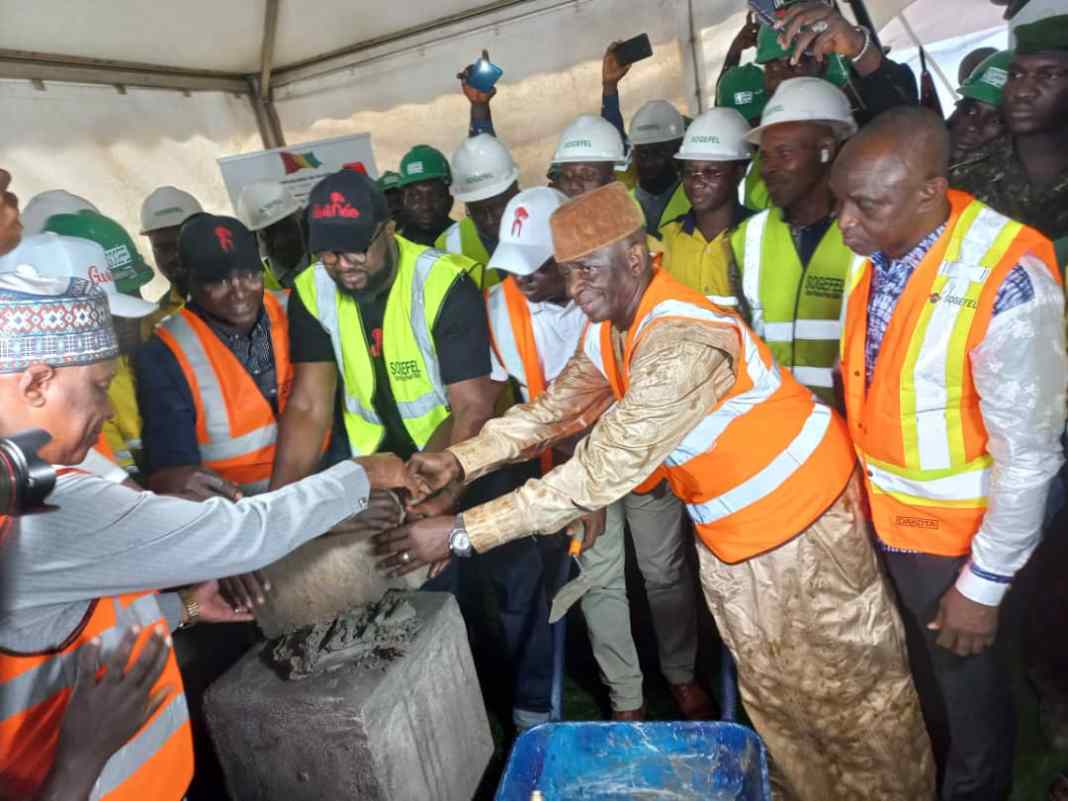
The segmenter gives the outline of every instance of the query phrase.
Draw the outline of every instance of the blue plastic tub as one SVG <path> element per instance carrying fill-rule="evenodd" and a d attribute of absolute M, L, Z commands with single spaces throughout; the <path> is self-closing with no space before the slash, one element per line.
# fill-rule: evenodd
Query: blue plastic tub
<path fill-rule="evenodd" d="M 771 801 L 766 752 L 761 739 L 749 728 L 730 722 L 662 722 L 644 723 L 568 722 L 545 724 L 526 731 L 515 741 L 495 801 L 529 801 L 532 792 L 540 789 L 546 801 L 637 801 Z"/>

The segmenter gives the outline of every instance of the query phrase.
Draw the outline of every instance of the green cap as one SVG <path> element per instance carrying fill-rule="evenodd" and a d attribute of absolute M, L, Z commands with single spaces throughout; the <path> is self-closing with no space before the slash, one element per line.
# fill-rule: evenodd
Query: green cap
<path fill-rule="evenodd" d="M 1008 77 L 1008 69 L 1015 53 L 1010 50 L 995 53 L 980 62 L 960 86 L 959 93 L 962 97 L 969 98 L 997 107 L 1001 105 L 1003 89 Z"/>
<path fill-rule="evenodd" d="M 1044 18 L 1031 23 L 1019 25 L 1014 30 L 1016 42 L 1015 52 L 1022 55 L 1052 50 L 1068 51 L 1068 13 Z"/>
<path fill-rule="evenodd" d="M 114 220 L 99 213 L 83 209 L 79 213 L 54 215 L 47 220 L 43 229 L 61 235 L 77 237 L 93 241 L 100 245 L 105 252 L 108 266 L 114 278 L 116 288 L 123 294 L 136 294 L 138 289 L 151 281 L 153 277 L 153 271 L 145 262 L 125 229 Z"/>
<path fill-rule="evenodd" d="M 733 108 L 738 111 L 751 123 L 759 119 L 767 100 L 763 69 L 753 64 L 747 64 L 729 69 L 722 77 L 717 88 L 716 106 Z"/>
<path fill-rule="evenodd" d="M 839 54 L 835 53 L 827 56 L 826 66 L 822 77 L 840 88 L 844 87 L 849 82 L 851 75 L 851 70 L 850 66 L 844 57 Z"/>
<path fill-rule="evenodd" d="M 439 150 L 427 145 L 418 145 L 409 150 L 402 159 L 400 165 L 400 179 L 399 186 L 403 187 L 418 182 L 433 179 L 439 179 L 444 181 L 446 185 L 451 184 L 451 173 L 447 159 Z"/>
<path fill-rule="evenodd" d="M 386 171 L 381 175 L 377 181 L 378 188 L 382 191 L 385 192 L 400 188 L 401 184 L 401 175 L 394 171 Z"/>

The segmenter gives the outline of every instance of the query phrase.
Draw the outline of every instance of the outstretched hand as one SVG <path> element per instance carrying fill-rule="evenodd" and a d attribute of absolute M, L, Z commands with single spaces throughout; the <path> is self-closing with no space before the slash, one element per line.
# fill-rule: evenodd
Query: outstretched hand
<path fill-rule="evenodd" d="M 435 565 L 450 559 L 449 537 L 457 520 L 452 516 L 440 516 L 413 522 L 374 537 L 376 555 L 385 557 L 378 562 L 377 566 L 380 571 L 391 577 L 401 576 L 427 565 Z"/>
<path fill-rule="evenodd" d="M 617 87 L 620 80 L 627 75 L 632 65 L 621 65 L 618 60 L 614 51 L 621 41 L 614 41 L 608 47 L 605 52 L 602 63 L 602 83 L 604 87 L 608 87 L 614 91 Z"/>
<path fill-rule="evenodd" d="M 461 89 L 471 104 L 476 105 L 487 105 L 497 93 L 496 87 L 491 88 L 488 92 L 484 92 L 472 86 L 468 82 L 474 65 L 467 65 L 457 74 L 457 78 L 461 81 Z M 482 59 L 487 62 L 490 61 L 488 50 L 482 49 Z"/>
<path fill-rule="evenodd" d="M 864 48 L 865 40 L 864 33 L 856 28 L 829 4 L 814 0 L 792 6 L 785 12 L 777 27 L 780 32 L 779 41 L 786 48 L 794 47 L 790 61 L 795 66 L 807 50 L 818 61 L 823 61 L 828 55 L 838 54 L 851 59 L 856 58 Z"/>
<path fill-rule="evenodd" d="M 418 453 L 412 456 L 407 465 L 408 484 L 420 486 L 419 491 L 409 488 L 410 496 L 408 505 L 409 510 L 421 503 L 429 497 L 452 484 L 461 482 L 463 478 L 463 469 L 458 459 L 449 451 Z"/>
<path fill-rule="evenodd" d="M 353 459 L 364 469 L 373 490 L 396 489 L 405 489 L 414 497 L 426 497 L 436 490 L 427 486 L 426 481 L 417 473 L 412 472 L 402 459 L 391 453 L 382 453 Z"/>

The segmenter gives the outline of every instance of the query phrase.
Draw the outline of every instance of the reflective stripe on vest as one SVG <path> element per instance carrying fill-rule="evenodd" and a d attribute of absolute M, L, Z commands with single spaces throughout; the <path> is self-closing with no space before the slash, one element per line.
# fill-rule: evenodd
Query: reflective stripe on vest
<path fill-rule="evenodd" d="M 197 410 L 197 436 L 202 463 L 251 492 L 261 492 L 268 486 L 274 458 L 273 449 L 278 435 L 274 412 L 244 367 L 203 321 L 186 308 L 160 326 L 159 336 L 175 355 L 185 376 Z M 288 354 L 288 327 L 286 316 L 288 292 L 264 293 L 264 305 L 270 324 L 278 394 L 277 399 L 279 413 L 283 412 L 292 381 L 292 369 Z"/>
<path fill-rule="evenodd" d="M 529 305 L 513 277 L 508 277 L 501 283 L 500 288 L 487 293 L 487 318 L 490 323 L 491 344 L 503 366 L 508 373 L 521 381 L 527 392 L 527 402 L 532 402 L 544 393 L 547 385 L 542 360 L 538 351 Z M 540 455 L 540 464 L 543 475 L 553 468 L 552 449 L 547 449 Z M 507 322 L 504 326 L 498 323 L 503 320 Z"/>
<path fill-rule="evenodd" d="M 996 295 L 1005 278 L 1026 252 L 1042 259 L 1059 282 L 1051 245 L 1036 232 L 999 214 L 963 192 L 950 191 L 951 215 L 944 232 L 912 275 L 892 314 L 875 366 L 871 387 L 866 386 L 867 307 L 873 273 L 869 259 L 857 259 L 848 278 L 849 293 L 841 351 L 846 404 L 853 441 L 865 464 L 875 526 L 880 539 L 893 547 L 947 556 L 966 555 L 985 515 L 992 470 L 986 431 L 971 370 L 970 353 L 984 339 L 992 317 Z"/>
<path fill-rule="evenodd" d="M 133 652 L 136 659 L 156 624 L 168 627 L 160 610 L 155 593 L 122 596 L 95 601 L 67 645 L 58 650 L 36 654 L 0 653 L 0 784 L 17 794 L 35 795 L 51 768 L 65 711 L 77 678 L 79 651 L 95 638 L 101 640 L 101 663 L 106 662 L 129 626 L 139 625 L 143 630 Z M 145 798 L 182 799 L 193 772 L 192 743 L 181 679 L 172 648 L 155 690 L 170 685 L 177 690 L 135 736 L 107 761 L 89 797 L 111 801 L 133 801 Z"/>
<path fill-rule="evenodd" d="M 836 223 L 828 229 L 807 265 L 801 265 L 789 228 L 778 209 L 770 209 L 745 220 L 731 239 L 742 273 L 743 292 L 751 308 L 753 329 L 768 343 L 775 358 L 803 384 L 814 390 L 825 402 L 833 403 L 833 367 L 841 334 L 840 320 L 845 279 L 854 256 L 841 241 L 841 235 Z"/>
<path fill-rule="evenodd" d="M 686 504 L 701 539 L 724 562 L 738 562 L 781 545 L 821 516 L 841 493 L 853 470 L 854 456 L 840 419 L 774 363 L 768 348 L 751 333 L 737 317 L 712 306 L 706 299 L 663 274 L 657 274 L 642 300 L 626 340 L 622 363 L 617 364 L 608 322 L 589 327 L 583 339 L 583 350 L 611 384 L 618 400 L 624 396 L 628 383 L 629 365 L 636 348 L 652 326 L 681 318 L 712 328 L 728 328 L 741 342 L 735 383 L 722 401 L 697 424 L 668 456 L 661 468 L 676 495 Z"/>
<path fill-rule="evenodd" d="M 435 240 L 435 247 L 440 250 L 465 257 L 475 262 L 468 267 L 468 275 L 480 290 L 484 291 L 499 283 L 501 278 L 497 271 L 487 267 L 491 255 L 484 245 L 472 218 L 467 217 L 451 226 Z"/>
<path fill-rule="evenodd" d="M 387 300 L 383 326 L 382 346 L 393 399 L 412 441 L 421 449 L 450 412 L 432 336 L 433 326 L 449 289 L 460 275 L 470 269 L 471 260 L 418 245 L 398 237 L 398 269 Z M 345 425 L 354 454 L 374 454 L 386 431 L 373 405 L 376 378 L 357 303 L 350 297 L 338 292 L 335 283 L 320 263 L 297 278 L 296 286 L 306 306 L 330 335 L 343 383 Z"/>

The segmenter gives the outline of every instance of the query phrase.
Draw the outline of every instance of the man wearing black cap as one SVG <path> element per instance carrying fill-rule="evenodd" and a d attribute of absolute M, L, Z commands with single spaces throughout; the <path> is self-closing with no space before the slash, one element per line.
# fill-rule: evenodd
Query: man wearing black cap
<path fill-rule="evenodd" d="M 482 296 L 468 275 L 474 264 L 469 258 L 418 245 L 398 235 L 384 195 L 367 176 L 343 170 L 322 180 L 309 194 L 309 251 L 319 260 L 297 277 L 289 305 L 293 390 L 280 421 L 272 489 L 288 485 L 315 470 L 319 445 L 335 417 L 335 397 L 339 396 L 343 428 L 353 455 L 392 452 L 406 459 L 419 451 L 436 451 L 477 434 L 493 413 L 497 392 L 490 378 L 489 336 Z M 518 670 L 513 713 L 516 724 L 522 728 L 546 720 L 551 672 L 551 649 L 538 548 L 529 537 L 485 569 L 496 588 L 509 656 Z M 461 505 L 477 503 L 511 488 L 496 481 L 465 493 Z M 434 498 L 437 509 L 452 509 L 460 499 L 458 486 Z M 455 565 L 438 579 L 452 589 L 459 580 Z"/>
<path fill-rule="evenodd" d="M 1002 111 L 1008 130 L 1006 134 L 978 149 L 950 172 L 950 184 L 974 195 L 1002 214 L 1036 228 L 1055 242 L 1062 240 L 1058 249 L 1058 261 L 1066 263 L 1066 249 L 1063 241 L 1068 235 L 1068 127 L 1064 124 L 1068 116 L 1068 14 L 1060 14 L 1017 27 L 1015 53 L 1003 90 Z"/>

